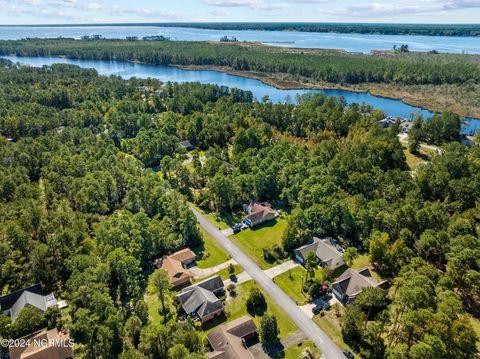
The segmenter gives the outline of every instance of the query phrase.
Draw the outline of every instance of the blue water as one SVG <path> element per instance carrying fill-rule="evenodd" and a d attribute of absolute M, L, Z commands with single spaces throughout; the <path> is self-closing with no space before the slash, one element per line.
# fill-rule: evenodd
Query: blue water
<path fill-rule="evenodd" d="M 351 52 L 358 52 L 367 53 L 373 50 L 390 50 L 395 45 L 408 44 L 410 49 L 414 51 L 426 51 L 435 50 L 442 52 L 480 54 L 480 37 L 419 36 L 415 35 L 387 35 L 365 34 L 315 33 L 292 31 L 217 30 L 189 28 L 145 26 L 86 26 L 64 27 L 55 26 L 47 27 L 21 26 L 22 27 L 0 26 L 0 39 L 20 39 L 30 37 L 48 38 L 63 36 L 77 39 L 84 35 L 101 35 L 106 38 L 124 38 L 128 36 L 135 36 L 140 37 L 158 35 L 169 37 L 173 40 L 208 41 L 218 41 L 222 36 L 235 37 L 241 41 L 253 41 L 271 45 L 306 48 L 326 48 L 341 49 Z"/>
<path fill-rule="evenodd" d="M 184 70 L 169 66 L 155 66 L 116 61 L 90 60 L 69 59 L 60 57 L 29 57 L 3 56 L 11 61 L 38 67 L 59 63 L 73 64 L 86 68 L 95 68 L 101 75 L 117 75 L 127 79 L 132 77 L 143 78 L 155 78 L 165 82 L 192 82 L 209 83 L 251 91 L 257 100 L 267 95 L 272 102 L 284 102 L 295 103 L 297 95 L 308 93 L 321 93 L 332 96 L 342 96 L 349 103 L 365 103 L 383 111 L 387 115 L 397 117 L 408 118 L 419 113 L 425 118 L 431 117 L 433 113 L 423 109 L 406 104 L 401 101 L 374 96 L 368 93 L 359 93 L 342 90 L 313 90 L 309 89 L 281 90 L 256 80 L 209 70 Z M 464 129 L 464 133 L 470 134 L 480 130 L 480 120 L 474 119 L 469 119 Z"/>

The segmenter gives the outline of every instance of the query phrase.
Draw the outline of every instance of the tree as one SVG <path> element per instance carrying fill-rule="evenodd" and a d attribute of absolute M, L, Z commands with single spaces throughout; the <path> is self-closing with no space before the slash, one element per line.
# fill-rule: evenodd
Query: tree
<path fill-rule="evenodd" d="M 188 349 L 182 344 L 176 344 L 168 350 L 168 355 L 169 359 L 186 359 L 189 353 Z"/>
<path fill-rule="evenodd" d="M 155 324 L 144 327 L 142 331 L 141 336 L 139 348 L 146 356 L 153 358 L 164 359 L 168 359 L 168 351 L 173 345 L 172 341 L 173 337 L 169 327 L 162 325 Z"/>
<path fill-rule="evenodd" d="M 347 265 L 349 267 L 351 267 L 354 261 L 358 256 L 358 252 L 357 248 L 353 247 L 348 247 L 345 251 L 342 256 L 344 261 Z"/>
<path fill-rule="evenodd" d="M 309 251 L 305 262 L 305 266 L 307 275 L 306 274 L 306 279 L 307 281 L 309 277 L 314 279 L 315 275 L 315 269 L 318 268 L 319 260 L 315 252 L 313 251 Z"/>
<path fill-rule="evenodd" d="M 138 345 L 142 328 L 142 323 L 140 319 L 136 316 L 132 316 L 127 319 L 127 320 L 125 324 L 124 329 L 125 334 L 133 345 L 134 346 L 136 347 Z"/>
<path fill-rule="evenodd" d="M 265 347 L 269 345 L 274 344 L 278 342 L 279 331 L 276 318 L 272 315 L 266 314 L 262 318 L 260 324 L 259 333 L 262 344 Z"/>
<path fill-rule="evenodd" d="M 378 311 L 386 306 L 385 294 L 380 288 L 376 287 L 367 287 L 362 290 L 362 292 L 356 296 L 355 301 L 355 305 L 360 307 L 364 312 L 366 309 L 366 313 L 365 330 L 367 325 L 367 321 L 372 319 L 371 314 L 372 310 Z"/>
<path fill-rule="evenodd" d="M 250 291 L 249 297 L 247 298 L 246 305 L 248 310 L 252 312 L 256 313 L 259 311 L 264 311 L 267 305 L 265 297 L 258 287 L 254 286 Z"/>
<path fill-rule="evenodd" d="M 165 323 L 167 321 L 167 317 L 166 302 L 165 304 L 167 294 L 170 287 L 170 283 L 167 271 L 162 269 L 159 269 L 153 273 L 150 280 L 152 284 L 157 291 L 161 302 L 164 319 Z"/>
<path fill-rule="evenodd" d="M 42 312 L 37 308 L 32 306 L 27 306 L 20 310 L 15 321 L 12 325 L 12 336 L 15 338 L 19 338 L 32 333 L 46 326 L 46 321 L 44 317 Z"/>
<path fill-rule="evenodd" d="M 360 309 L 355 305 L 347 305 L 345 309 L 345 313 L 344 318 L 342 325 L 342 335 L 345 342 L 354 346 L 358 346 L 362 340 L 365 326 L 366 317 Z"/>

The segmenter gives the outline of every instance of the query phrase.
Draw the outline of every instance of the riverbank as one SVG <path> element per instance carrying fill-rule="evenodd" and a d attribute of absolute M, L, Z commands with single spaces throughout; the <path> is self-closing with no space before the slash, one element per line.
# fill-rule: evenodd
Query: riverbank
<path fill-rule="evenodd" d="M 480 98 L 474 94 L 480 93 L 480 85 L 476 84 L 471 84 L 469 88 L 463 88 L 463 86 L 451 85 L 414 85 L 414 86 L 394 84 L 379 84 L 369 83 L 354 85 L 342 85 L 334 83 L 322 82 L 316 82 L 309 78 L 297 79 L 290 79 L 288 74 L 269 74 L 260 72 L 246 71 L 240 71 L 224 66 L 198 65 L 190 65 L 186 66 L 174 66 L 184 70 L 217 71 L 245 78 L 258 80 L 267 85 L 283 90 L 319 89 L 320 90 L 342 90 L 360 93 L 369 93 L 374 96 L 396 100 L 400 100 L 409 105 L 417 107 L 434 112 L 439 112 L 452 111 L 464 117 L 476 118 L 480 118 Z"/>

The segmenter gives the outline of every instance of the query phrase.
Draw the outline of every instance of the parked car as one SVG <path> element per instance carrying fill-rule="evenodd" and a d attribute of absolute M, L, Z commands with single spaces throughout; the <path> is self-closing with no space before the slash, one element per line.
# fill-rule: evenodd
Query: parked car
<path fill-rule="evenodd" d="M 322 307 L 318 305 L 317 305 L 312 308 L 312 312 L 315 316 L 316 315 L 320 313 L 322 309 Z"/>
<path fill-rule="evenodd" d="M 241 223 L 237 223 L 235 224 L 231 227 L 233 231 L 233 233 L 237 233 L 241 231 L 242 229 L 242 225 Z"/>
<path fill-rule="evenodd" d="M 354 356 L 351 352 L 347 350 L 343 350 L 343 354 L 349 359 L 354 359 Z"/>

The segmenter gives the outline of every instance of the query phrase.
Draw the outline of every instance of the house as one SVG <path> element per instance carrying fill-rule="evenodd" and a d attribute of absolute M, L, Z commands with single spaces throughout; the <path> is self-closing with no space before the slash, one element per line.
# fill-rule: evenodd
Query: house
<path fill-rule="evenodd" d="M 209 359 L 251 359 L 252 355 L 246 347 L 246 341 L 256 335 L 257 329 L 255 324 L 249 316 L 244 316 L 224 325 L 207 335 L 207 338 L 213 351 L 206 354 Z"/>
<path fill-rule="evenodd" d="M 40 284 L 36 284 L 36 285 L 16 291 L 7 295 L 0 297 L 0 312 L 7 316 L 11 317 L 12 321 L 15 321 L 20 311 L 27 306 L 33 306 L 44 312 L 49 308 L 57 305 L 57 301 L 55 297 L 52 293 L 45 293 Z"/>
<path fill-rule="evenodd" d="M 172 255 L 166 256 L 156 260 L 155 263 L 158 268 L 166 270 L 169 276 L 169 280 L 173 287 L 179 286 L 189 282 L 192 276 L 188 270 L 188 266 L 194 263 L 196 257 L 195 253 L 188 248 L 187 248 L 174 253 Z"/>
<path fill-rule="evenodd" d="M 186 149 L 187 151 L 191 151 L 195 149 L 195 145 L 189 140 L 182 140 L 184 141 L 180 141 L 180 145 Z"/>
<path fill-rule="evenodd" d="M 10 359 L 64 359 L 73 358 L 73 342 L 67 332 L 55 329 L 47 330 L 45 329 L 31 336 L 24 338 L 26 345 L 22 345 L 10 346 L 9 349 Z"/>
<path fill-rule="evenodd" d="M 193 316 L 204 323 L 220 315 L 223 311 L 223 305 L 218 296 L 224 292 L 224 285 L 220 276 L 215 276 L 205 280 L 189 287 L 183 289 L 181 293 L 176 296 L 177 301 L 181 304 L 183 309 L 187 315 Z"/>
<path fill-rule="evenodd" d="M 402 121 L 401 125 L 400 123 L 400 128 L 403 133 L 408 134 L 411 130 L 413 126 L 413 122 L 411 121 Z"/>
<path fill-rule="evenodd" d="M 253 202 L 246 207 L 247 216 L 245 218 L 245 223 L 251 228 L 256 226 L 262 223 L 267 221 L 272 220 L 276 217 L 276 211 L 273 210 L 270 205 L 266 203 L 262 204 Z"/>
<path fill-rule="evenodd" d="M 384 128 L 388 128 L 389 127 L 396 122 L 396 120 L 395 118 L 391 116 L 387 116 L 387 117 L 379 121 L 378 122 L 380 126 L 380 127 Z"/>
<path fill-rule="evenodd" d="M 294 250 L 295 259 L 301 264 L 305 264 L 306 259 L 309 252 L 314 252 L 318 258 L 321 266 L 330 268 L 335 269 L 345 264 L 343 259 L 342 254 L 337 248 L 333 239 L 331 238 L 323 238 L 325 239 L 314 238 L 313 243 L 308 244 Z"/>
<path fill-rule="evenodd" d="M 383 290 L 387 290 L 389 286 L 389 282 L 385 280 L 380 283 L 373 279 L 370 270 L 366 268 L 357 271 L 353 269 L 349 268 L 331 285 L 333 293 L 339 301 L 346 304 L 351 302 L 365 287 L 378 287 Z"/>

